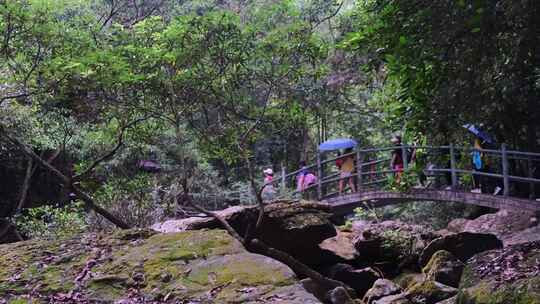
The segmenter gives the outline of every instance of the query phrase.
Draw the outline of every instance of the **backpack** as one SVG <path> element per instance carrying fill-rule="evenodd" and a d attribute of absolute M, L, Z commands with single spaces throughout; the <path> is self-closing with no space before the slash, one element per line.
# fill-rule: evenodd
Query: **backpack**
<path fill-rule="evenodd" d="M 473 165 L 476 170 L 481 170 L 483 165 L 481 152 L 477 151 L 473 151 L 472 156 L 473 161 Z"/>

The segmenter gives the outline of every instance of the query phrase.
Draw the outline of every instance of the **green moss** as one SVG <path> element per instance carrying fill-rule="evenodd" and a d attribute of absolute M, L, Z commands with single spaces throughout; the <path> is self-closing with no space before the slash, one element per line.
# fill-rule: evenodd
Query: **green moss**
<path fill-rule="evenodd" d="M 34 299 L 30 299 L 17 297 L 15 298 L 9 299 L 7 303 L 10 304 L 35 304 L 39 303 L 39 301 Z"/>
<path fill-rule="evenodd" d="M 40 285 L 40 292 L 47 293 L 60 292 L 69 290 L 74 286 L 73 281 L 78 264 L 85 255 L 77 252 L 77 246 L 82 247 L 79 243 L 79 239 L 66 240 L 63 247 L 59 246 L 63 243 L 59 241 L 28 241 L 0 246 L 0 278 L 0 297 L 4 297 L 9 294 L 22 294 L 29 293 L 35 286 Z M 64 257 L 67 253 L 72 251 L 78 254 L 65 259 Z"/>
<path fill-rule="evenodd" d="M 442 265 L 448 261 L 455 260 L 455 258 L 452 253 L 449 252 L 444 250 L 439 250 L 432 256 L 428 263 L 422 270 L 423 274 L 427 274 L 433 269 L 437 269 L 441 268 Z"/>
<path fill-rule="evenodd" d="M 86 296 L 108 302 L 113 302 L 127 295 L 130 288 L 136 285 L 149 297 L 161 297 L 169 293 L 180 299 L 193 299 L 206 296 L 207 291 L 221 285 L 226 286 L 215 295 L 222 303 L 235 301 L 244 294 L 240 290 L 245 286 L 256 287 L 258 292 L 271 291 L 281 286 L 294 285 L 294 277 L 291 271 L 281 264 L 256 255 L 247 253 L 239 243 L 222 230 L 204 230 L 165 234 L 148 233 L 143 230 L 118 232 L 100 237 L 92 236 L 54 242 L 31 242 L 9 246 L 0 247 L 0 254 L 4 256 L 0 261 L 0 298 L 28 293 L 33 289 L 45 295 L 68 291 L 74 288 L 74 280 L 91 258 L 95 258 L 94 251 L 88 250 L 88 243 L 105 250 L 92 270 L 92 277 L 85 280 L 82 290 Z M 135 283 L 134 274 L 142 274 L 145 281 Z"/>
<path fill-rule="evenodd" d="M 431 280 L 427 280 L 413 285 L 406 291 L 413 296 L 419 296 L 426 299 L 428 303 L 435 303 L 449 298 L 453 296 L 457 293 L 457 290 L 447 286 L 441 284 Z"/>
<path fill-rule="evenodd" d="M 418 283 L 422 283 L 425 279 L 425 275 L 424 274 L 416 273 L 404 273 L 402 274 L 401 274 L 393 280 L 394 282 L 404 289 L 407 289 Z"/>
<path fill-rule="evenodd" d="M 247 286 L 265 285 L 282 286 L 289 285 L 294 282 L 292 278 L 286 276 L 278 271 L 269 271 L 269 267 L 261 267 L 260 260 L 255 260 L 249 255 L 239 255 L 230 259 L 225 259 L 226 263 L 208 263 L 204 266 L 196 269 L 189 275 L 189 280 L 202 285 L 217 285 L 229 283 L 236 280 Z M 215 282 L 210 282 L 210 276 L 215 275 Z"/>
<path fill-rule="evenodd" d="M 223 230 L 216 230 L 211 233 L 202 234 L 197 231 L 191 231 L 179 233 L 163 234 L 155 235 L 149 238 L 145 244 L 134 251 L 138 254 L 151 254 L 153 259 L 164 259 L 169 261 L 184 260 L 191 260 L 206 257 L 210 255 L 220 255 L 240 252 L 240 244 L 235 241 Z"/>
<path fill-rule="evenodd" d="M 156 232 L 150 229 L 131 229 L 127 230 L 117 230 L 113 235 L 112 239 L 125 240 L 147 239 L 151 236 L 156 234 Z"/>
<path fill-rule="evenodd" d="M 458 296 L 458 304 L 528 304 L 540 304 L 540 294 L 535 290 L 540 285 L 540 278 L 532 278 L 534 279 L 524 280 L 511 284 L 495 287 L 486 282 L 482 282 L 471 288 L 461 290 Z"/>
<path fill-rule="evenodd" d="M 463 271 L 463 272 L 460 283 L 460 289 L 465 289 L 474 286 L 478 280 L 478 279 L 474 273 L 474 272 L 470 266 L 466 266 Z"/>
<path fill-rule="evenodd" d="M 107 301 L 113 301 L 121 297 L 127 293 L 127 287 L 124 281 L 113 281 L 106 282 L 108 281 L 92 281 L 86 286 L 92 295 L 93 294 L 100 297 L 100 299 Z"/>

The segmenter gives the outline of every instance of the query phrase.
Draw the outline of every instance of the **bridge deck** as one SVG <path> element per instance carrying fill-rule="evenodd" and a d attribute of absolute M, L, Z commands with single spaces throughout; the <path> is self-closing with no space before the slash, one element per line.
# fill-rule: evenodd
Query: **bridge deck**
<path fill-rule="evenodd" d="M 324 199 L 321 203 L 327 205 L 336 215 L 342 215 L 350 213 L 357 207 L 366 208 L 366 205 L 372 208 L 376 208 L 413 201 L 427 201 L 450 202 L 463 203 L 499 209 L 524 210 L 536 212 L 540 210 L 540 202 L 531 200 L 512 197 L 496 196 L 488 194 L 440 190 L 424 189 L 414 189 L 407 192 L 369 191 L 355 193 Z"/>

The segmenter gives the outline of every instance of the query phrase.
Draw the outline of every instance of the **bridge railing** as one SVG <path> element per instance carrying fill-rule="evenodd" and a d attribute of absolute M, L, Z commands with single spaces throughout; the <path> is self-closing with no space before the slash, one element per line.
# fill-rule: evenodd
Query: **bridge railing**
<path fill-rule="evenodd" d="M 448 177 L 445 186 L 449 190 L 464 190 L 465 177 L 497 180 L 497 186 L 502 187 L 502 195 L 510 196 L 512 186 L 519 184 L 528 184 L 528 196 L 532 199 L 536 197 L 535 188 L 540 182 L 536 168 L 540 168 L 540 153 L 536 153 L 508 150 L 503 143 L 500 150 L 488 149 L 477 149 L 470 147 L 460 147 L 452 145 L 444 146 L 432 146 L 406 145 L 376 148 L 358 149 L 350 153 L 323 159 L 323 155 L 319 154 L 315 163 L 305 167 L 317 175 L 317 183 L 310 185 L 303 190 L 307 193 L 315 192 L 318 199 L 337 194 L 334 189 L 341 179 L 335 163 L 338 158 L 355 157 L 355 170 L 350 177 L 355 179 L 356 191 L 361 191 L 388 186 L 392 176 L 396 175 L 399 171 L 389 167 L 390 162 L 389 151 L 397 151 L 401 152 L 404 168 L 404 174 L 412 174 L 411 166 L 416 166 L 416 174 L 431 178 Z M 296 178 L 301 169 L 287 174 L 283 169 L 280 176 L 274 179 L 274 183 L 281 182 L 281 188 L 286 188 L 290 185 L 296 186 Z M 490 166 L 489 170 L 478 171 L 473 169 L 470 154 L 475 151 L 484 154 L 484 162 L 488 161 Z M 410 154 L 414 151 L 416 158 L 411 158 Z"/>

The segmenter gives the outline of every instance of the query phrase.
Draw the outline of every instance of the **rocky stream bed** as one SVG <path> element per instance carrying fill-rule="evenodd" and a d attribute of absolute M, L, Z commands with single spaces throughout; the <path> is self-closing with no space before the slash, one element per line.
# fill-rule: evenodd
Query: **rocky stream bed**
<path fill-rule="evenodd" d="M 455 220 L 444 231 L 434 231 L 426 227 L 393 221 L 379 222 L 354 221 L 351 229 L 337 229 L 330 221 L 330 215 L 314 204 L 282 204 L 267 205 L 263 226 L 256 232 L 259 238 L 272 247 L 282 250 L 328 277 L 345 283 L 353 289 L 356 297 L 353 301 L 341 298 L 336 290 L 327 290 L 292 271 L 289 267 L 271 258 L 246 251 L 241 244 L 221 229 L 215 220 L 208 218 L 193 218 L 169 221 L 155 225 L 150 229 L 135 229 L 106 234 L 88 234 L 61 241 L 45 241 L 33 240 L 0 246 L 0 303 L 293 303 L 434 304 L 540 304 L 540 243 L 534 214 L 501 212 L 481 217 L 473 221 Z M 235 207 L 220 213 L 241 236 L 257 215 L 257 209 L 248 207 Z"/>

